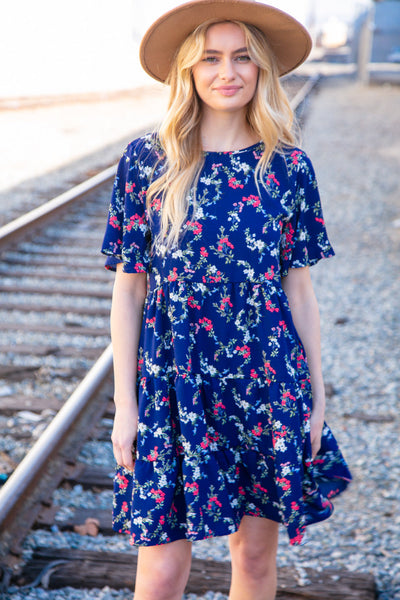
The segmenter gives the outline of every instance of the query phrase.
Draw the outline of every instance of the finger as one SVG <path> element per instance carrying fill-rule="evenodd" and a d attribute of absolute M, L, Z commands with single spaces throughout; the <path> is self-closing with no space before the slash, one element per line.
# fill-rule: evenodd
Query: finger
<path fill-rule="evenodd" d="M 119 466 L 123 466 L 122 463 L 122 453 L 120 448 L 118 445 L 114 444 L 113 447 L 113 452 L 115 460 Z"/>
<path fill-rule="evenodd" d="M 321 447 L 320 442 L 314 442 L 312 445 L 312 459 L 315 459 Z"/>
<path fill-rule="evenodd" d="M 123 449 L 122 452 L 122 463 L 124 467 L 131 471 L 133 471 L 134 467 L 134 458 L 132 452 L 132 448 L 128 448 L 130 449 Z"/>

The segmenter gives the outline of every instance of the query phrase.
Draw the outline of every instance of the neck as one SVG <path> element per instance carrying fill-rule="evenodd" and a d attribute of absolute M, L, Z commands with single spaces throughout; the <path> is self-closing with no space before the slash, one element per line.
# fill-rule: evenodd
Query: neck
<path fill-rule="evenodd" d="M 245 112 L 235 113 L 225 113 L 219 112 L 216 114 L 206 110 L 203 114 L 200 128 L 203 150 L 208 151 L 230 151 L 239 150 L 255 143 L 259 141 L 259 137 L 250 127 L 246 120 Z"/>

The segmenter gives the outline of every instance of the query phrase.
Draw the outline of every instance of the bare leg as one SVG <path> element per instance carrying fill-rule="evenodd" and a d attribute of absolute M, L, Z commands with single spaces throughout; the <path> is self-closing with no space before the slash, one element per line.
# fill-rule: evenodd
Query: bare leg
<path fill-rule="evenodd" d="M 179 540 L 174 542 L 157 546 L 140 547 L 139 551 L 134 600 L 181 600 L 189 576 L 191 563 L 191 542 L 184 540 Z"/>
<path fill-rule="evenodd" d="M 278 523 L 264 518 L 245 516 L 242 520 L 238 531 L 230 536 L 229 540 L 232 563 L 232 579 L 229 600 L 275 600 L 277 581 L 276 558 L 278 543 Z"/>

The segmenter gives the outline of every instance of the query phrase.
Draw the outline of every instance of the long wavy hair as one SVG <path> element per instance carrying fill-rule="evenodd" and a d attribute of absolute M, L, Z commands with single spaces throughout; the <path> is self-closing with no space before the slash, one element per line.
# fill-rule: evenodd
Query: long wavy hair
<path fill-rule="evenodd" d="M 180 47 L 166 83 L 170 84 L 170 95 L 167 113 L 158 131 L 158 138 L 164 153 L 165 166 L 161 175 L 150 184 L 147 193 L 147 207 L 151 218 L 151 207 L 157 198 L 161 200 L 160 230 L 156 241 L 166 250 L 178 244 L 181 230 L 189 215 L 189 208 L 192 201 L 194 215 L 197 207 L 196 196 L 197 181 L 205 160 L 200 135 L 200 126 L 202 114 L 202 103 L 196 91 L 192 74 L 192 68 L 203 56 L 207 31 L 210 26 L 222 21 L 210 20 L 200 25 L 194 32 L 189 35 Z M 239 26 L 245 36 L 248 53 L 252 61 L 258 66 L 259 70 L 256 92 L 247 107 L 246 119 L 250 127 L 264 144 L 265 148 L 255 171 L 255 178 L 258 189 L 263 180 L 273 153 L 295 144 L 295 137 L 293 133 L 293 113 L 286 95 L 280 83 L 278 69 L 273 55 L 263 34 L 256 27 L 237 21 L 229 21 Z"/>

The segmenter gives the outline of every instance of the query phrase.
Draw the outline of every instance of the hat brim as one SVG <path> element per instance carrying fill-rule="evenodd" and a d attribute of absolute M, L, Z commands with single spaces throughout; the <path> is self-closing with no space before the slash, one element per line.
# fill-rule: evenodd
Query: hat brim
<path fill-rule="evenodd" d="M 144 35 L 140 47 L 140 60 L 143 68 L 150 76 L 159 81 L 164 82 L 167 78 L 176 52 L 187 36 L 201 24 L 209 20 L 236 20 L 255 26 L 263 32 L 276 59 L 280 76 L 285 75 L 296 68 L 305 61 L 311 51 L 312 45 L 311 37 L 305 28 L 295 19 L 286 13 L 274 7 L 249 0 L 198 0 L 183 4 L 166 13 L 154 22 Z"/>

